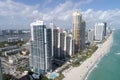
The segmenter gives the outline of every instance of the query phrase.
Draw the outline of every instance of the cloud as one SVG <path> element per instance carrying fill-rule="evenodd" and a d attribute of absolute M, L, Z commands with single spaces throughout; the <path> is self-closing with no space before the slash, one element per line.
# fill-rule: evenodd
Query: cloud
<path fill-rule="evenodd" d="M 44 20 L 50 20 L 54 19 L 63 20 L 67 20 L 71 14 L 73 3 L 70 1 L 66 1 L 65 3 L 61 4 L 61 3 L 55 8 L 48 13 L 47 13 L 43 15 Z"/>
<path fill-rule="evenodd" d="M 119 26 L 119 22 L 118 22 L 120 18 L 120 10 L 119 9 L 111 10 L 102 11 L 102 10 L 95 11 L 91 9 L 87 9 L 89 10 L 83 12 L 83 17 L 86 21 L 87 22 L 87 26 L 89 26 L 93 27 L 96 22 L 107 22 L 109 27 L 118 27 Z"/>
<path fill-rule="evenodd" d="M 27 27 L 28 28 L 31 21 L 35 20 L 36 19 L 41 17 L 42 13 L 41 14 L 38 10 L 38 6 L 37 5 L 33 6 L 31 6 L 20 3 L 15 2 L 11 0 L 3 0 L 5 1 L 0 1 L 0 18 L 1 16 L 0 23 L 1 21 L 0 26 L 0 27 L 5 28 L 5 26 L 8 28 L 23 28 Z"/>
<path fill-rule="evenodd" d="M 75 8 L 77 8 L 81 5 L 88 4 L 92 2 L 94 0 L 78 0 L 80 1 L 75 3 Z"/>
<path fill-rule="evenodd" d="M 3 1 L 5 0 L 1 1 L 0 2 L 0 27 L 6 26 L 8 28 L 29 28 L 29 24 L 37 19 L 41 19 L 47 22 L 51 22 L 52 19 L 56 24 L 57 25 L 61 27 L 61 26 L 65 28 L 72 28 L 72 14 L 76 6 L 77 7 L 78 7 L 84 4 L 88 4 L 92 2 L 92 0 L 81 0 L 78 2 L 73 2 L 70 0 L 68 0 L 62 3 L 60 3 L 54 8 L 48 8 L 50 9 L 42 8 L 44 9 L 43 11 L 39 5 L 33 5 L 35 6 L 30 5 L 26 5 L 22 3 L 14 2 L 13 0 L 9 0 Z M 85 11 L 80 10 L 80 8 L 78 8 L 83 15 L 83 19 L 86 21 L 88 29 L 90 27 L 94 27 L 95 22 L 104 22 L 104 21 L 108 22 L 109 26 L 118 26 L 119 24 L 120 15 L 120 11 L 119 9 L 111 10 L 105 10 L 107 11 L 100 10 L 96 11 L 92 9 L 88 9 Z M 54 2 L 51 0 L 48 1 L 50 2 L 46 3 L 45 4 L 45 5 Z"/>

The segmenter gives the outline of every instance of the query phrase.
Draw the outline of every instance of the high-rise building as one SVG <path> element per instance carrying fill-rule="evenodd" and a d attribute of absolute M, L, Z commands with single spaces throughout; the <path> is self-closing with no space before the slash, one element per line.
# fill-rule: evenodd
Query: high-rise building
<path fill-rule="evenodd" d="M 1 59 L 0 61 L 0 80 L 3 80 L 2 75 L 2 68 Z"/>
<path fill-rule="evenodd" d="M 75 40 L 75 52 L 77 52 L 83 49 L 84 49 L 85 45 L 85 24 L 86 26 L 85 21 L 82 20 L 82 15 L 77 11 L 76 10 L 73 14 L 73 32 L 72 32 L 74 40 Z"/>
<path fill-rule="evenodd" d="M 40 74 L 38 75 L 42 74 L 47 73 L 45 72 L 51 71 L 52 67 L 52 55 L 51 51 L 52 53 L 51 49 L 52 51 L 51 46 L 52 48 L 51 44 L 52 46 L 52 39 L 51 34 L 52 36 L 51 31 L 52 33 L 51 29 L 47 29 L 46 26 L 43 21 L 37 21 L 32 23 L 31 24 L 31 41 L 30 56 L 29 54 L 30 58 L 30 66 L 31 70 L 35 71 L 33 72 Z"/>
<path fill-rule="evenodd" d="M 52 31 L 52 53 L 53 59 L 58 59 L 60 57 L 59 48 L 60 48 L 59 43 L 59 38 L 60 34 L 59 36 L 60 32 L 60 28 L 55 26 L 53 23 L 50 23 L 50 27 Z"/>
<path fill-rule="evenodd" d="M 85 34 L 86 34 L 85 30 L 86 24 L 84 20 L 81 21 L 80 30 L 80 41 L 81 39 L 80 44 L 80 50 L 83 50 L 85 47 Z"/>
<path fill-rule="evenodd" d="M 92 43 L 94 40 L 94 30 L 93 29 L 89 29 L 88 32 L 88 42 Z"/>
<path fill-rule="evenodd" d="M 102 41 L 106 35 L 106 23 L 96 23 L 95 26 L 95 40 L 98 41 Z"/>
<path fill-rule="evenodd" d="M 102 22 L 104 23 L 104 32 L 103 33 L 105 37 L 107 34 L 107 23 L 106 22 Z"/>
<path fill-rule="evenodd" d="M 60 30 L 60 34 L 58 42 L 59 44 L 58 50 L 59 48 L 58 53 L 60 54 L 59 58 L 65 60 L 69 59 L 74 53 L 74 40 L 72 36 L 73 35 L 68 32 L 64 30 Z"/>
<path fill-rule="evenodd" d="M 65 59 L 66 55 L 66 31 L 62 30 L 61 29 L 60 36 L 60 57 L 61 59 Z"/>
<path fill-rule="evenodd" d="M 107 27 L 106 31 L 106 35 L 110 34 L 111 32 L 111 28 L 109 27 Z"/>
<path fill-rule="evenodd" d="M 72 56 L 74 52 L 74 42 L 73 38 L 71 34 L 68 34 L 66 37 L 66 57 L 68 58 Z"/>
<path fill-rule="evenodd" d="M 63 30 L 58 27 L 57 27 L 52 23 L 50 23 L 50 25 L 52 32 L 52 49 L 53 59 L 56 59 L 54 60 L 59 59 L 60 59 L 64 60 L 69 58 L 72 56 L 74 49 L 73 51 L 74 44 L 73 46 L 73 41 L 72 34 L 70 37 L 70 32 L 71 34 L 70 30 Z"/>
<path fill-rule="evenodd" d="M 52 50 L 53 60 L 56 59 L 54 60 L 58 59 L 65 60 L 71 57 L 74 52 L 73 53 L 74 49 L 74 43 L 73 45 L 74 41 L 73 38 L 71 34 L 70 30 L 63 30 L 58 27 L 57 27 L 52 23 L 50 23 L 50 27 L 52 31 Z"/>

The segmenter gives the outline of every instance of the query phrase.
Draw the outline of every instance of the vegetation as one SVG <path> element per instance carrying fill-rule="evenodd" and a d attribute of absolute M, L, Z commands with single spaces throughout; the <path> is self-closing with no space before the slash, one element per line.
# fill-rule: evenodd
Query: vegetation
<path fill-rule="evenodd" d="M 14 46 L 15 45 L 22 46 L 23 43 L 24 45 L 24 41 L 11 42 L 3 41 L 5 42 L 0 42 L 0 48 L 2 48 L 8 46 Z"/>
<path fill-rule="evenodd" d="M 28 71 L 29 71 L 28 66 L 24 67 L 20 67 L 18 65 L 16 70 L 21 72 Z"/>
<path fill-rule="evenodd" d="M 91 57 L 92 54 L 96 51 L 98 47 L 96 46 L 88 46 L 90 47 L 86 47 L 84 50 L 79 52 L 75 54 L 73 58 L 77 60 L 74 60 L 74 63 L 73 61 L 71 65 L 74 67 L 78 67 L 80 64 L 80 62 L 82 62 L 86 60 L 87 58 Z"/>
<path fill-rule="evenodd" d="M 95 46 L 89 46 L 91 47 L 87 47 L 82 53 L 83 54 L 81 54 L 84 59 L 86 59 L 90 57 L 97 49 L 99 47 Z"/>
<path fill-rule="evenodd" d="M 80 61 L 78 60 L 73 63 L 72 64 L 73 67 L 77 67 L 80 66 Z"/>
<path fill-rule="evenodd" d="M 50 80 L 45 76 L 40 76 L 42 77 L 38 80 Z"/>
<path fill-rule="evenodd" d="M 46 76 L 42 75 L 40 75 L 40 79 L 38 80 L 49 80 Z M 28 73 L 28 75 L 31 75 L 35 73 L 33 72 L 32 72 L 29 68 Z"/>
<path fill-rule="evenodd" d="M 15 70 L 22 72 L 26 71 L 21 67 L 19 67 Z"/>
<path fill-rule="evenodd" d="M 15 80 L 14 76 L 13 76 L 9 74 L 3 74 L 3 80 Z"/>

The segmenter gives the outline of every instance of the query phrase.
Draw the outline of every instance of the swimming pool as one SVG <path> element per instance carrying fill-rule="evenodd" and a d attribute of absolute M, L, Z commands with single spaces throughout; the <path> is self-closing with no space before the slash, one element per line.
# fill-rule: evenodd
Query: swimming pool
<path fill-rule="evenodd" d="M 50 79 L 54 79 L 59 76 L 59 74 L 54 72 L 50 74 Z"/>

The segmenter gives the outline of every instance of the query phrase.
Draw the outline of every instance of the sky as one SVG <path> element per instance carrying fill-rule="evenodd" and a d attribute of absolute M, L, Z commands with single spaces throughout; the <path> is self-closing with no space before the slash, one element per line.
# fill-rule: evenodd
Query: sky
<path fill-rule="evenodd" d="M 62 28 L 66 28 L 71 29 L 72 27 L 72 16 L 73 12 L 77 9 L 82 15 L 83 20 L 87 21 L 86 22 L 86 27 L 89 28 L 93 28 L 95 23 L 98 22 L 107 22 L 108 26 L 109 27 L 116 28 L 120 28 L 120 7 L 119 2 L 120 4 L 120 0 L 0 0 L 0 29 L 30 29 L 30 23 L 35 21 L 38 20 L 43 20 L 49 28 L 49 24 L 51 21 L 54 22 L 55 25 Z"/>

